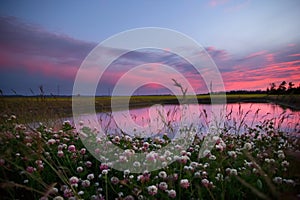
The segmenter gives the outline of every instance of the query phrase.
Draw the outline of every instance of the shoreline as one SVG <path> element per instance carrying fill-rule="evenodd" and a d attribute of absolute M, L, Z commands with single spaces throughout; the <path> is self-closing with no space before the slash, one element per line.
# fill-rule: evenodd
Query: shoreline
<path fill-rule="evenodd" d="M 39 97 L 0 97 L 0 116 L 5 114 L 9 115 L 13 114 L 18 116 L 21 121 L 30 121 L 30 119 L 35 119 L 39 120 L 44 119 L 60 118 L 72 116 L 72 97 L 47 97 L 43 98 Z M 284 109 L 288 108 L 294 111 L 300 111 L 300 95 L 277 95 L 255 94 L 243 94 L 241 95 L 226 95 L 226 104 L 235 103 L 273 103 L 280 106 Z M 136 96 L 130 97 L 130 103 L 129 105 L 131 109 L 151 106 L 155 104 L 169 105 L 170 104 L 179 104 L 176 96 L 167 95 L 163 96 L 152 96 Z M 96 112 L 109 112 L 111 109 L 111 97 L 95 97 L 95 108 Z M 197 95 L 197 104 L 211 104 L 210 95 Z M 120 109 L 125 108 L 121 105 L 126 105 L 126 97 L 115 97 L 114 100 L 120 105 Z M 224 96 L 220 95 L 214 95 L 214 103 L 222 102 Z"/>

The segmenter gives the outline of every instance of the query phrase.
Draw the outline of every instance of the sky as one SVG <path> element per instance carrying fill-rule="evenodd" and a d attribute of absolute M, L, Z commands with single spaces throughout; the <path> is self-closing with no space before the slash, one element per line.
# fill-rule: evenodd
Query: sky
<path fill-rule="evenodd" d="M 126 1 L 102 0 L 81 1 L 67 0 L 63 1 L 53 0 L 40 1 L 36 0 L 19 1 L 15 0 L 0 0 L 0 89 L 4 95 L 18 94 L 23 95 L 40 94 L 39 86 L 43 86 L 45 94 L 62 95 L 71 95 L 77 72 L 85 58 L 99 43 L 116 34 L 133 28 L 152 27 L 158 27 L 170 29 L 180 32 L 192 38 L 205 49 L 220 70 L 226 90 L 251 90 L 266 89 L 271 82 L 279 84 L 284 80 L 288 82 L 300 83 L 300 15 L 300 1 L 296 0 L 281 1 L 227 0 L 212 0 L 152 1 L 130 0 Z M 111 93 L 116 83 L 126 71 L 141 63 L 159 63 L 172 65 L 174 59 L 174 55 L 152 51 L 133 52 L 115 62 L 100 81 L 97 90 L 97 95 L 106 95 Z M 197 93 L 207 93 L 207 87 L 191 67 L 179 59 L 177 68 L 188 80 Z M 141 87 L 136 94 L 161 94 L 169 92 L 166 88 L 154 84 Z M 151 65 L 152 74 L 146 75 L 149 77 L 160 76 L 161 80 L 171 79 L 165 74 L 159 74 L 155 65 Z M 128 81 L 128 85 L 134 85 L 137 78 Z"/>

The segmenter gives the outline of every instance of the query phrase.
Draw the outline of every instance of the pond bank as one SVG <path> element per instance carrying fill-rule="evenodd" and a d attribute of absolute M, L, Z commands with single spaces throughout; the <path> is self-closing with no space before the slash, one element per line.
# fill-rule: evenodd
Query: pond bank
<path fill-rule="evenodd" d="M 47 97 L 43 98 L 37 97 L 4 97 L 0 97 L 0 115 L 6 114 L 10 115 L 11 114 L 17 115 L 21 122 L 27 121 L 49 119 L 68 117 L 72 116 L 72 97 Z M 277 95 L 255 94 L 251 94 L 233 95 L 231 94 L 226 96 L 227 103 L 275 103 L 285 108 L 289 108 L 293 110 L 300 110 L 300 95 Z M 147 96 L 134 96 L 130 98 L 130 108 L 135 108 L 151 106 L 155 104 L 178 104 L 177 96 L 165 95 L 152 95 Z M 96 112 L 109 112 L 111 109 L 111 97 L 95 97 L 95 108 Z M 210 95 L 198 95 L 197 100 L 199 104 L 210 104 L 211 102 Z M 127 109 L 122 105 L 125 105 L 126 99 L 125 97 L 114 97 L 114 99 L 120 107 L 119 109 Z M 222 101 L 222 96 L 220 95 L 213 95 L 215 102 Z"/>

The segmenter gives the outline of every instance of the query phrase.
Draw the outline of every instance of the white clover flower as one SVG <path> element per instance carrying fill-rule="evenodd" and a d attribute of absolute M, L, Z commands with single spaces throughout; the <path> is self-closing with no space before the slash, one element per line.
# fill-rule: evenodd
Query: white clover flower
<path fill-rule="evenodd" d="M 160 171 L 158 175 L 159 177 L 163 179 L 167 178 L 167 173 L 164 171 Z"/>
<path fill-rule="evenodd" d="M 176 191 L 172 189 L 173 190 L 168 190 L 168 196 L 171 198 L 176 198 Z"/>
<path fill-rule="evenodd" d="M 133 163 L 133 166 L 137 168 L 141 166 L 140 162 L 136 161 Z"/>
<path fill-rule="evenodd" d="M 278 184 L 282 184 L 282 178 L 280 177 L 274 177 L 273 180 L 274 183 Z"/>
<path fill-rule="evenodd" d="M 83 167 L 79 166 L 79 168 L 78 166 L 76 170 L 79 174 L 80 173 L 83 171 Z"/>
<path fill-rule="evenodd" d="M 75 176 L 74 176 L 70 178 L 69 181 L 72 186 L 77 184 L 79 181 L 79 179 Z"/>
<path fill-rule="evenodd" d="M 194 177 L 196 178 L 200 178 L 201 177 L 201 173 L 197 171 L 197 172 L 194 173 Z"/>
<path fill-rule="evenodd" d="M 201 182 L 204 187 L 208 187 L 209 185 L 209 181 L 206 179 L 202 179 Z"/>
<path fill-rule="evenodd" d="M 284 159 L 285 158 L 285 154 L 283 153 L 279 153 L 278 156 L 279 159 Z"/>
<path fill-rule="evenodd" d="M 190 185 L 189 180 L 187 179 L 184 179 L 180 180 L 180 186 L 183 188 L 187 189 Z"/>
<path fill-rule="evenodd" d="M 147 188 L 148 192 L 149 195 L 153 196 L 157 194 L 158 190 L 156 186 L 154 185 L 152 185 Z"/>
<path fill-rule="evenodd" d="M 214 155 L 210 155 L 209 158 L 211 160 L 216 160 L 216 156 Z"/>
<path fill-rule="evenodd" d="M 237 174 L 237 170 L 235 169 L 231 169 L 230 174 L 236 176 Z"/>
<path fill-rule="evenodd" d="M 118 178 L 114 176 L 111 178 L 111 183 L 115 185 L 119 183 L 119 178 Z"/>
<path fill-rule="evenodd" d="M 123 170 L 125 171 L 123 172 L 125 176 L 129 175 L 130 174 L 130 170 L 129 169 L 125 169 L 127 170 Z"/>
<path fill-rule="evenodd" d="M 247 143 L 249 142 L 245 143 L 243 148 L 247 150 L 251 150 L 252 148 L 252 147 L 251 143 Z"/>
<path fill-rule="evenodd" d="M 88 174 L 87 177 L 88 180 L 90 180 L 94 179 L 94 174 Z"/>
<path fill-rule="evenodd" d="M 228 155 L 233 158 L 236 158 L 237 156 L 236 152 L 234 151 L 228 151 Z"/>
<path fill-rule="evenodd" d="M 88 180 L 83 180 L 81 184 L 83 187 L 89 187 L 90 185 L 90 181 Z"/>
<path fill-rule="evenodd" d="M 289 166 L 289 162 L 285 160 L 280 164 L 284 167 L 288 167 Z"/>
<path fill-rule="evenodd" d="M 168 186 L 166 182 L 160 182 L 159 185 L 159 189 L 163 190 L 163 191 L 167 190 Z"/>

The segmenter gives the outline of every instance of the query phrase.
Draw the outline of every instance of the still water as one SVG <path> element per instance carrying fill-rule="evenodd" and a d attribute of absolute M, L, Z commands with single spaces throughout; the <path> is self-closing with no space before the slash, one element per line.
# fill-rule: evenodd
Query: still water
<path fill-rule="evenodd" d="M 225 105 L 193 104 L 184 106 L 176 105 L 154 105 L 150 107 L 138 108 L 127 110 L 118 111 L 111 113 L 98 113 L 94 116 L 88 115 L 81 116 L 80 119 L 84 124 L 97 129 L 106 133 L 113 134 L 125 133 L 132 136 L 149 137 L 167 133 L 171 137 L 179 130 L 184 127 L 193 128 L 200 134 L 207 134 L 212 125 L 217 126 L 222 128 L 226 127 L 228 132 L 238 134 L 245 133 L 249 127 L 254 128 L 260 125 L 267 126 L 271 124 L 277 130 L 287 132 L 296 136 L 300 136 L 300 112 L 282 108 L 278 105 L 269 103 L 233 103 Z"/>

